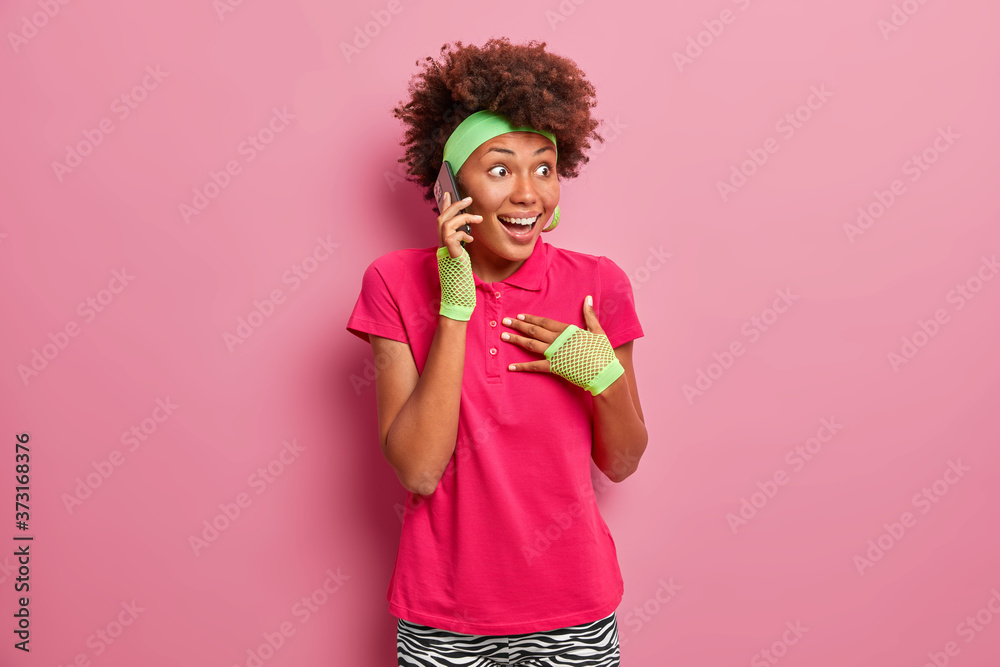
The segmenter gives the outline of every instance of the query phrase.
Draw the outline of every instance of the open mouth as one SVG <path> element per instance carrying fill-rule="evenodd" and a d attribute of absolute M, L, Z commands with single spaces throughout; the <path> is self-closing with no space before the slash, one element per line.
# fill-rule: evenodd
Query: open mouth
<path fill-rule="evenodd" d="M 540 216 L 535 216 L 531 218 L 515 218 L 496 216 L 510 235 L 517 237 L 525 237 L 530 235 Z"/>

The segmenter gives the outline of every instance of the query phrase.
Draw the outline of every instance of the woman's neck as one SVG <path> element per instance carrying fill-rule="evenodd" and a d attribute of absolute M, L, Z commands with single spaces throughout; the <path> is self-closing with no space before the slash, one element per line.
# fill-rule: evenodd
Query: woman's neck
<path fill-rule="evenodd" d="M 508 278 L 516 272 L 527 260 L 509 260 L 491 253 L 488 259 L 479 257 L 470 252 L 470 258 L 473 272 L 481 281 L 489 283 L 502 281 Z M 468 244 L 466 248 L 468 252 Z"/>

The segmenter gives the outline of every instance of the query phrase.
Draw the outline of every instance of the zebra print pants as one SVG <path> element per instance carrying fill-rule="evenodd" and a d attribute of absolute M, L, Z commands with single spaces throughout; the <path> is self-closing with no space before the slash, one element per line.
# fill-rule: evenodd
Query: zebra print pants
<path fill-rule="evenodd" d="M 597 621 L 544 632 L 509 635 L 475 635 L 455 633 L 409 622 L 399 618 L 397 626 L 397 651 L 399 667 L 490 667 L 512 665 L 523 667 L 576 666 L 599 667 L 620 667 L 620 656 L 616 617 L 613 611 L 609 616 Z"/>

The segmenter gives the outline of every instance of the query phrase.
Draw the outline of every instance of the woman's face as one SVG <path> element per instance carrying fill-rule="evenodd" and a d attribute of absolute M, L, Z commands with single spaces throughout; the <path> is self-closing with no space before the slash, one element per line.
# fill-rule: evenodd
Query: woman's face
<path fill-rule="evenodd" d="M 535 132 L 519 131 L 500 135 L 479 146 L 463 164 L 458 174 L 459 186 L 473 201 L 463 211 L 484 216 L 481 222 L 470 225 L 475 241 L 465 246 L 474 264 L 500 272 L 511 262 L 521 263 L 530 256 L 542 228 L 548 223 L 559 200 L 560 188 L 556 170 L 556 151 L 552 142 L 544 136 Z M 527 225 L 503 221 L 512 218 L 534 218 L 534 223 Z M 478 273 L 483 280 L 495 280 Z"/>

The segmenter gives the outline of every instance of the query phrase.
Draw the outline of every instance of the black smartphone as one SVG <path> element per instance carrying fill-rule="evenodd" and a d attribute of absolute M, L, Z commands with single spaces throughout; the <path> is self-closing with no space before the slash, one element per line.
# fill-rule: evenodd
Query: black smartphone
<path fill-rule="evenodd" d="M 434 195 L 437 202 L 439 213 L 443 211 L 445 207 L 443 204 L 445 191 L 450 194 L 450 205 L 463 198 L 459 192 L 458 187 L 449 163 L 444 160 L 434 186 Z M 471 236 L 471 226 L 467 223 L 464 227 L 464 231 Z M 463 248 L 465 243 L 461 241 Z"/>

